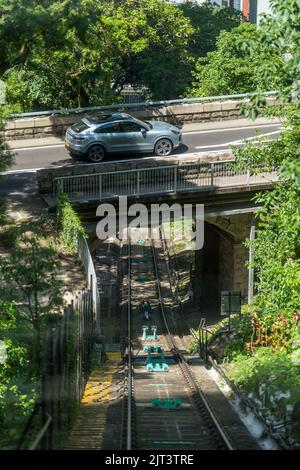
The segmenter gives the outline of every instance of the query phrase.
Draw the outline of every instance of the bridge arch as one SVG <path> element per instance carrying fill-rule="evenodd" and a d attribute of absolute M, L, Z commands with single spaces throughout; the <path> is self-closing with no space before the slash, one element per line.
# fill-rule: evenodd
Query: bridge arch
<path fill-rule="evenodd" d="M 248 290 L 248 270 L 246 264 L 248 257 L 248 250 L 243 243 L 249 235 L 249 229 L 251 218 L 251 214 L 240 214 L 228 217 L 220 216 L 209 217 L 208 215 L 205 219 L 204 232 L 204 244 L 203 249 L 195 252 L 195 268 L 194 283 L 195 301 L 200 308 L 201 314 L 211 316 L 220 315 L 220 297 L 221 291 L 232 290 L 237 290 L 241 291 L 242 297 L 246 301 Z"/>

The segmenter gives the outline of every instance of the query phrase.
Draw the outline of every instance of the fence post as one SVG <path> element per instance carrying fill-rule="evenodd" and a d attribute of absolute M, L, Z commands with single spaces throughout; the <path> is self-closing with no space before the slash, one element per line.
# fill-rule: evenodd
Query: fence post
<path fill-rule="evenodd" d="M 99 174 L 99 199 L 101 202 L 102 198 L 102 176 L 103 175 Z"/>
<path fill-rule="evenodd" d="M 138 168 L 137 173 L 137 195 L 139 198 L 140 192 L 140 171 Z"/>
<path fill-rule="evenodd" d="M 175 166 L 174 169 L 174 192 L 178 191 L 177 190 L 177 166 Z"/>
<path fill-rule="evenodd" d="M 214 180 L 214 163 L 211 163 L 211 186 L 213 186 Z"/>

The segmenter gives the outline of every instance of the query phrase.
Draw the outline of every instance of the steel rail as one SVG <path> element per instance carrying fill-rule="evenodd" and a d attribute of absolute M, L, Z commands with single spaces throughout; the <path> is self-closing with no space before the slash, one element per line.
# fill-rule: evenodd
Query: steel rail
<path fill-rule="evenodd" d="M 58 109 L 24 113 L 17 113 L 11 114 L 10 118 L 19 118 L 62 115 L 74 114 L 78 114 L 86 112 L 115 110 L 126 109 L 144 108 L 164 106 L 168 106 L 173 104 L 180 105 L 191 104 L 199 102 L 201 103 L 206 101 L 210 102 L 216 100 L 220 101 L 251 98 L 253 96 L 257 95 L 257 93 L 247 93 L 243 94 L 222 95 L 214 96 L 176 99 L 172 100 L 150 101 L 129 104 L 123 103 L 112 105 L 76 108 Z M 262 93 L 263 96 L 276 96 L 279 91 L 271 91 Z"/>
<path fill-rule="evenodd" d="M 194 376 L 177 347 L 173 336 L 170 331 L 166 317 L 165 312 L 164 300 L 163 299 L 159 274 L 155 249 L 153 239 L 151 236 L 151 245 L 157 288 L 160 306 L 164 322 L 168 335 L 167 340 L 175 354 L 179 359 L 179 364 L 182 372 L 186 379 L 186 374 L 189 380 L 192 384 L 193 388 L 197 391 L 206 410 L 210 418 L 213 422 L 216 429 L 225 445 L 228 450 L 235 450 L 230 440 L 226 434 L 212 409 L 203 393 L 196 382 Z"/>
<path fill-rule="evenodd" d="M 132 447 L 132 393 L 132 365 L 131 342 L 131 245 L 130 234 L 128 234 L 128 288 L 127 311 L 128 345 L 128 387 L 127 410 L 127 432 L 126 449 L 131 451 Z"/>

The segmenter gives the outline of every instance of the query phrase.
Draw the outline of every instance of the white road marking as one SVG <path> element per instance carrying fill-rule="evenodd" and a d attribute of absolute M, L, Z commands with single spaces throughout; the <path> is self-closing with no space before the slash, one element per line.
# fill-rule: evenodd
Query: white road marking
<path fill-rule="evenodd" d="M 234 145 L 239 146 L 244 145 L 245 141 L 257 140 L 259 142 L 258 137 L 264 137 L 280 133 L 280 129 L 269 133 L 258 135 L 243 139 L 227 142 L 227 143 L 211 145 L 199 146 L 194 148 L 198 150 L 205 149 L 214 149 L 216 150 L 211 150 L 199 152 L 193 152 L 185 154 L 177 154 L 171 155 L 171 158 L 176 157 L 180 159 L 187 159 L 192 157 L 196 157 L 202 154 L 217 153 L 221 153 L 225 150 L 229 149 L 230 145 Z M 7 175 L 36 173 L 38 170 L 56 168 L 66 168 L 73 165 L 68 165 L 51 166 L 27 169 L 16 170 L 12 170 L 0 173 L 2 175 Z M 36 147 L 17 149 L 14 150 L 30 150 L 50 148 L 64 146 L 64 144 L 56 144 L 56 145 Z M 101 163 L 104 165 L 113 163 L 114 164 L 132 162 L 132 157 L 124 160 L 112 160 Z M 150 156 L 141 158 L 142 161 L 149 160 L 155 158 L 154 156 Z M 93 165 L 95 164 L 83 163 L 79 163 L 75 166 L 84 166 Z M 272 141 L 272 139 L 267 139 L 262 142 L 268 142 Z M 266 127 L 274 126 L 274 124 L 265 126 Z M 140 159 L 134 159 L 135 163 Z M 206 131 L 199 131 L 202 132 L 208 132 Z"/>
<path fill-rule="evenodd" d="M 21 151 L 46 149 L 51 148 L 64 147 L 64 144 L 53 144 L 53 145 L 35 146 L 31 147 L 27 147 L 17 148 L 12 147 L 10 148 L 16 152 Z"/>
<path fill-rule="evenodd" d="M 201 130 L 199 131 L 188 131 L 183 133 L 183 135 L 187 135 L 203 133 L 223 132 L 238 130 L 242 130 L 249 129 L 249 130 L 256 129 L 261 130 L 259 129 L 270 127 L 276 127 L 281 126 L 280 129 L 284 129 L 281 124 L 282 123 L 274 123 L 272 124 L 260 125 L 254 126 L 256 125 L 250 126 L 236 127 L 220 129 Z"/>
<path fill-rule="evenodd" d="M 281 132 L 280 131 L 279 129 L 278 131 L 276 131 L 264 134 L 257 135 L 247 138 L 237 140 L 228 142 L 227 143 L 211 145 L 201 146 L 197 146 L 194 148 L 199 149 L 210 148 L 223 147 L 227 147 L 231 145 L 243 145 L 245 141 L 257 140 L 255 141 L 259 142 L 260 140 L 259 138 L 277 134 Z"/>

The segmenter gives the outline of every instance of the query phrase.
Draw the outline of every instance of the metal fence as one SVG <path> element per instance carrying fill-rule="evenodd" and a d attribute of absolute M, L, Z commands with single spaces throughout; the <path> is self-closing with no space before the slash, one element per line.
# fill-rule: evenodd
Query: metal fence
<path fill-rule="evenodd" d="M 78 405 L 81 400 L 90 371 L 91 357 L 95 328 L 92 292 L 84 289 L 65 310 L 60 322 L 56 327 L 49 326 L 46 333 L 44 355 L 42 363 L 41 392 L 39 399 L 19 441 L 18 449 L 27 449 L 31 450 L 42 449 L 56 449 L 61 448 L 64 438 L 73 423 Z"/>
<path fill-rule="evenodd" d="M 94 318 L 97 333 L 100 334 L 101 330 L 100 309 L 100 297 L 97 280 L 97 277 L 93 261 L 86 239 L 82 235 L 78 241 L 78 254 L 81 260 L 85 270 L 88 286 L 92 293 L 92 302 Z"/>
<path fill-rule="evenodd" d="M 275 172 L 268 169 L 257 174 L 254 167 L 250 170 L 239 169 L 234 160 L 230 161 L 221 161 L 210 163 L 197 163 L 136 169 L 102 173 L 60 177 L 54 178 L 53 183 L 53 197 L 56 201 L 60 191 L 65 192 L 71 202 L 98 201 L 113 199 L 123 195 L 135 197 L 150 195 L 204 190 L 216 188 L 269 183 L 278 180 Z"/>
<path fill-rule="evenodd" d="M 224 95 L 203 97 L 187 98 L 177 99 L 171 100 L 151 101 L 135 103 L 121 103 L 112 105 L 77 108 L 62 109 L 54 110 L 49 110 L 33 112 L 12 114 L 11 118 L 19 118 L 60 115 L 75 114 L 84 113 L 82 112 L 105 111 L 110 110 L 114 111 L 122 109 L 123 110 L 136 109 L 140 110 L 155 107 L 175 105 L 179 105 L 217 101 L 248 99 L 255 95 L 255 93 L 246 93 L 242 94 Z M 279 93 L 276 91 L 271 91 L 262 93 L 263 96 L 268 97 L 275 96 Z"/>
<path fill-rule="evenodd" d="M 99 342 L 101 333 L 100 306 L 100 297 L 94 265 L 86 239 L 82 235 L 78 241 L 78 254 L 84 267 L 88 284 L 88 290 L 83 290 L 74 297 L 70 305 L 65 309 L 61 320 L 57 326 L 48 328 L 45 335 L 44 354 L 42 363 L 41 392 L 38 400 L 24 430 L 19 440 L 18 449 L 34 450 L 39 449 L 53 449 L 60 448 L 64 438 L 71 426 L 75 416 L 77 407 L 81 400 L 90 370 L 92 349 L 97 352 L 96 347 Z"/>

